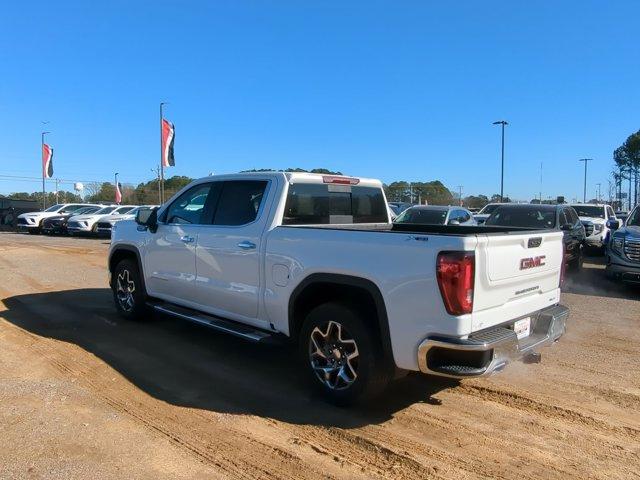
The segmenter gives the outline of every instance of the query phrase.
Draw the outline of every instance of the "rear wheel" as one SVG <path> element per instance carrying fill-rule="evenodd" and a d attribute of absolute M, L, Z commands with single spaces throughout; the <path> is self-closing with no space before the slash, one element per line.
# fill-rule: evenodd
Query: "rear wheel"
<path fill-rule="evenodd" d="M 301 330 L 299 346 L 302 361 L 313 385 L 331 402 L 340 405 L 348 405 L 371 397 L 381 392 L 392 379 L 394 369 L 384 360 L 378 340 L 373 330 L 363 320 L 356 310 L 346 305 L 335 303 L 326 303 L 315 308 L 306 316 Z"/>
<path fill-rule="evenodd" d="M 147 314 L 146 299 L 141 280 L 141 276 L 136 262 L 130 259 L 123 259 L 117 265 L 113 272 L 112 285 L 114 300 L 117 309 L 120 315 L 129 320 L 141 320 L 145 318 Z"/>
<path fill-rule="evenodd" d="M 582 247 L 581 247 L 578 254 L 576 258 L 571 261 L 570 268 L 576 273 L 582 270 L 584 259 L 584 253 Z"/>

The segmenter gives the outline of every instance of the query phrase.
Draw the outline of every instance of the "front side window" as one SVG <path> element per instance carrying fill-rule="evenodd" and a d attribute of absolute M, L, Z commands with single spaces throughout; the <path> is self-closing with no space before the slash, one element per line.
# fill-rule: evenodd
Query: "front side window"
<path fill-rule="evenodd" d="M 222 183 L 220 194 L 214 216 L 213 224 L 221 226 L 236 226 L 245 225 L 256 220 L 260 206 L 264 200 L 264 196 L 268 182 L 256 180 L 242 180 L 240 181 L 226 181 Z"/>
<path fill-rule="evenodd" d="M 628 218 L 626 224 L 626 226 L 640 226 L 640 208 L 636 207 Z"/>
<path fill-rule="evenodd" d="M 363 223 L 387 223 L 389 218 L 383 193 L 381 188 L 360 186 L 327 184 L 316 184 L 294 183 L 289 188 L 283 220 L 284 225 L 352 224 Z"/>
<path fill-rule="evenodd" d="M 200 224 L 204 223 L 204 211 L 207 198 L 211 188 L 211 184 L 207 183 L 205 184 L 197 185 L 188 190 L 178 197 L 169 207 L 163 217 L 165 222 L 169 224 Z"/>
<path fill-rule="evenodd" d="M 573 208 L 570 207 L 566 209 L 567 214 L 567 218 L 571 221 L 572 224 L 576 224 L 579 220 L 578 216 L 576 212 Z"/>
<path fill-rule="evenodd" d="M 128 207 L 120 207 L 115 210 L 114 213 L 119 214 L 124 214 L 129 212 L 135 207 L 130 207 L 130 206 Z"/>

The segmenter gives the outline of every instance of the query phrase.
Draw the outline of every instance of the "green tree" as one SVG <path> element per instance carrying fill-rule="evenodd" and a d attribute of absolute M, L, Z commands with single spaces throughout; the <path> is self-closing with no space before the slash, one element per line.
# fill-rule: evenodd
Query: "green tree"
<path fill-rule="evenodd" d="M 479 195 L 475 196 L 471 195 L 463 198 L 463 203 L 465 207 L 470 208 L 481 208 L 485 206 L 485 205 L 489 203 L 489 198 L 485 195 Z"/>
<path fill-rule="evenodd" d="M 456 201 L 452 193 L 438 180 L 427 182 L 415 182 L 397 181 L 384 186 L 388 200 L 393 201 L 399 201 L 424 204 L 426 202 L 431 205 L 452 205 Z"/>
<path fill-rule="evenodd" d="M 629 201 L 631 207 L 636 204 L 637 200 L 638 186 L 638 175 L 640 168 L 640 130 L 628 136 L 622 145 L 614 150 L 613 155 L 614 161 L 619 171 L 620 176 L 618 180 L 629 179 L 633 187 Z"/>

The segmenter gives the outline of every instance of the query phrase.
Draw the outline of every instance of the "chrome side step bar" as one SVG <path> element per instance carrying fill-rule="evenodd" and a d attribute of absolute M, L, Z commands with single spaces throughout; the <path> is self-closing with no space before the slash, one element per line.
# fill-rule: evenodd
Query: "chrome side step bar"
<path fill-rule="evenodd" d="M 268 332 L 254 328 L 250 326 L 193 310 L 168 303 L 161 303 L 149 302 L 148 305 L 156 311 L 193 322 L 226 333 L 257 343 L 271 343 L 275 336 Z"/>

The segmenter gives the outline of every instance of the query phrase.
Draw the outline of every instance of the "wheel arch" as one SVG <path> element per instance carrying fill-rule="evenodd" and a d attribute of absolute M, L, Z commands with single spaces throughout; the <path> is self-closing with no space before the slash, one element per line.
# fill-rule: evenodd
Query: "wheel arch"
<path fill-rule="evenodd" d="M 146 288 L 142 262 L 140 253 L 137 247 L 130 245 L 119 245 L 111 251 L 109 257 L 108 265 L 110 276 L 110 286 L 112 286 L 113 278 L 113 273 L 119 262 L 125 259 L 131 259 L 135 261 L 138 267 L 140 278 L 144 292 L 146 292 Z"/>
<path fill-rule="evenodd" d="M 366 321 L 371 321 L 371 325 L 377 334 L 384 356 L 393 362 L 393 357 L 386 306 L 380 289 L 373 281 L 360 277 L 340 274 L 322 273 L 316 273 L 310 275 L 301 281 L 293 291 L 290 297 L 288 307 L 288 322 L 290 338 L 297 339 L 303 322 L 308 312 L 320 304 L 332 301 L 340 301 L 357 306 L 359 311 L 367 314 Z"/>

